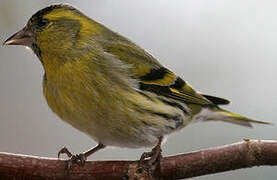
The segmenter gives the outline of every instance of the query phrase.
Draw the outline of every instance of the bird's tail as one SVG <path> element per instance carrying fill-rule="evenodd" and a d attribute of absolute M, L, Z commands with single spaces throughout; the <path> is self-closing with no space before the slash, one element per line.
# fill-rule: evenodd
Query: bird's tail
<path fill-rule="evenodd" d="M 214 110 L 213 113 L 211 113 L 209 118 L 207 119 L 214 120 L 219 120 L 223 121 L 240 125 L 248 127 L 252 127 L 252 123 L 263 124 L 272 125 L 272 123 L 261 121 L 254 120 L 238 114 L 234 113 L 218 108 L 219 109 Z"/>

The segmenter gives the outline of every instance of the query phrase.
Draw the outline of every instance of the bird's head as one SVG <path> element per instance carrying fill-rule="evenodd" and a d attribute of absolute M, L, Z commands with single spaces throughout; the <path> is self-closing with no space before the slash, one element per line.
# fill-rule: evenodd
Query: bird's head
<path fill-rule="evenodd" d="M 25 46 L 30 47 L 41 60 L 46 56 L 64 57 L 64 55 L 73 49 L 75 50 L 79 48 L 78 47 L 86 44 L 85 40 L 94 33 L 97 33 L 98 29 L 93 22 L 94 22 L 74 7 L 68 5 L 62 4 L 58 4 L 56 5 L 52 5 L 41 10 L 34 14 L 29 20 L 24 28 L 13 35 L 4 42 L 4 45 L 21 45 Z"/>

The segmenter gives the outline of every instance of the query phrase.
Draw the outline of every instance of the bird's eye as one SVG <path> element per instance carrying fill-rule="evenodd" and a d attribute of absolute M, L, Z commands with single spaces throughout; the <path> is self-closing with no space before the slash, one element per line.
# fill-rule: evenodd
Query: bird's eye
<path fill-rule="evenodd" d="M 38 22 L 37 25 L 41 28 L 45 26 L 50 22 L 46 19 L 41 18 Z"/>

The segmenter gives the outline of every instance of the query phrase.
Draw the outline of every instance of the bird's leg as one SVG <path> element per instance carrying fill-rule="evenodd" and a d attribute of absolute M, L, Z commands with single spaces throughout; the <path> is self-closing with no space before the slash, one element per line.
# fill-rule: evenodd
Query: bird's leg
<path fill-rule="evenodd" d="M 69 163 L 67 163 L 67 167 L 68 171 L 70 168 L 71 170 L 72 164 L 77 163 L 82 166 L 84 165 L 87 158 L 87 157 L 100 150 L 101 149 L 106 148 L 104 147 L 106 146 L 101 143 L 98 144 L 98 145 L 83 153 L 78 154 L 74 155 L 65 147 L 62 148 L 58 153 L 58 158 L 59 158 L 61 154 L 65 154 L 70 158 L 67 162 Z"/>
<path fill-rule="evenodd" d="M 162 150 L 161 149 L 161 144 L 163 139 L 162 135 L 160 138 L 159 136 L 158 143 L 154 148 L 153 148 L 151 152 L 145 152 L 142 154 L 139 162 L 142 163 L 142 161 L 143 161 L 148 158 L 151 158 L 148 160 L 148 164 L 151 165 L 156 164 L 154 163 L 159 162 L 162 156 L 161 154 Z"/>

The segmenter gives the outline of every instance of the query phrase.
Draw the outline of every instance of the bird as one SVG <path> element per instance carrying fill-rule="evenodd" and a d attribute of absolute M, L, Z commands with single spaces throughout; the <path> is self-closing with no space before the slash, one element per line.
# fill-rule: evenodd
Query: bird
<path fill-rule="evenodd" d="M 223 121 L 248 127 L 252 127 L 252 123 L 269 124 L 268 122 L 259 121 L 225 110 L 221 106 L 231 103 L 227 99 L 200 93 L 192 88 L 190 84 L 168 68 L 162 65 L 155 57 L 135 43 L 89 17 L 72 5 L 66 4 L 53 4 L 36 12 L 28 21 L 25 27 L 6 40 L 3 45 L 21 45 L 31 48 L 44 68 L 43 85 L 43 93 L 51 110 L 65 122 L 92 138 L 98 145 L 80 154 L 74 155 L 65 147 L 59 151 L 59 155 L 65 153 L 74 162 L 84 163 L 88 156 L 108 146 L 127 148 L 153 148 L 151 152 L 146 152 L 141 155 L 142 160 L 149 158 L 154 162 L 161 153 L 161 144 L 167 136 L 182 129 L 192 122 L 203 121 Z"/>

